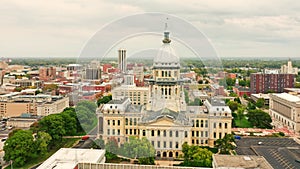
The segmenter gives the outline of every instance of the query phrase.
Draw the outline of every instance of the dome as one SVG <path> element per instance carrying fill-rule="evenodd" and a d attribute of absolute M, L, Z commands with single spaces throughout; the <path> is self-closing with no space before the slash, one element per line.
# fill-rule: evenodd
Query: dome
<path fill-rule="evenodd" d="M 178 56 L 176 54 L 173 48 L 171 47 L 170 42 L 169 40 L 166 44 L 164 41 L 164 43 L 159 50 L 157 55 L 154 59 L 153 64 L 154 68 L 157 67 L 161 67 L 159 68 L 166 67 L 164 68 L 173 67 L 173 68 L 176 67 L 176 68 L 180 67 L 180 60 Z"/>

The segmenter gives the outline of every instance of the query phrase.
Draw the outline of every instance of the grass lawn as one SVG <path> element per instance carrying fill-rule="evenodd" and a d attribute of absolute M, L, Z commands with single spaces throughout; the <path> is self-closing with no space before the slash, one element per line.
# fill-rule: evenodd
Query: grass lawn
<path fill-rule="evenodd" d="M 44 155 L 35 159 L 33 159 L 27 162 L 24 166 L 19 168 L 14 166 L 12 167 L 15 169 L 27 169 L 32 167 L 38 164 L 43 162 L 44 161 L 52 155 L 61 148 L 68 148 L 73 146 L 80 138 L 63 138 L 61 143 L 60 141 L 60 143 L 56 145 L 56 147 L 48 151 L 47 154 Z M 6 169 L 10 169 L 11 168 L 10 165 L 6 167 Z"/>
<path fill-rule="evenodd" d="M 236 126 L 240 128 L 249 128 L 253 127 L 248 121 L 248 120 L 244 118 L 240 120 L 238 119 L 235 120 Z"/>

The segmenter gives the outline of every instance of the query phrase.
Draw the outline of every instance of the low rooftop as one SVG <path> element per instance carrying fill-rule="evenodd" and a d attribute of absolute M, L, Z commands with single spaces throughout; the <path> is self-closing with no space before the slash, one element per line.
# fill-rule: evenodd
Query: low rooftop
<path fill-rule="evenodd" d="M 285 100 L 292 102 L 300 102 L 300 98 L 297 96 L 292 95 L 287 93 L 274 93 L 276 94 L 271 94 Z"/>
<path fill-rule="evenodd" d="M 231 168 L 246 169 L 251 168 L 268 169 L 272 169 L 272 166 L 268 163 L 264 157 L 260 156 L 254 156 L 236 155 L 220 155 L 215 154 L 213 157 L 214 168 Z"/>

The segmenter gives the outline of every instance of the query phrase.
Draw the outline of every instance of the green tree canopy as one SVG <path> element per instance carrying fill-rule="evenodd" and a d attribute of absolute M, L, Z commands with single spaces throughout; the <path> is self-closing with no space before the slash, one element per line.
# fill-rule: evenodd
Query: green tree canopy
<path fill-rule="evenodd" d="M 14 165 L 18 167 L 18 166 L 22 166 L 31 158 L 35 155 L 35 147 L 33 138 L 32 133 L 30 130 L 19 130 L 12 135 L 12 136 L 7 139 L 4 145 L 4 148 L 3 148 L 5 152 L 4 158 L 7 162 L 8 161 L 12 160 Z"/>
<path fill-rule="evenodd" d="M 248 121 L 254 126 L 258 128 L 264 128 L 271 129 L 272 127 L 271 123 L 272 121 L 272 120 L 269 114 L 261 110 L 257 109 L 255 110 L 251 110 L 247 113 Z"/>
<path fill-rule="evenodd" d="M 39 123 L 39 131 L 44 131 L 50 134 L 54 142 L 55 141 L 60 141 L 65 134 L 66 134 L 65 123 L 63 118 L 62 117 L 62 116 L 55 114 L 51 114 L 53 115 L 49 115 L 41 119 Z"/>
<path fill-rule="evenodd" d="M 238 109 L 239 105 L 237 102 L 233 101 L 229 101 L 227 104 L 231 110 L 233 112 L 234 112 Z"/>
<path fill-rule="evenodd" d="M 37 153 L 41 155 L 43 155 L 47 152 L 49 147 L 48 146 L 50 142 L 52 139 L 52 138 L 48 133 L 44 132 L 38 132 L 36 138 L 35 144 Z"/>
<path fill-rule="evenodd" d="M 153 165 L 154 164 L 155 150 L 154 148 L 148 140 L 148 139 L 144 137 L 141 139 L 132 136 L 130 137 L 129 138 L 129 142 L 126 142 L 124 145 L 123 149 L 125 154 L 124 155 L 130 158 L 136 158 L 138 159 L 140 164 L 151 165 Z"/>
<path fill-rule="evenodd" d="M 112 95 L 108 95 L 110 96 L 103 96 L 103 97 L 98 99 L 97 101 L 97 105 L 100 106 L 100 104 L 105 104 L 109 102 L 111 99 L 112 101 Z"/>
<path fill-rule="evenodd" d="M 234 138 L 232 134 L 226 134 L 222 139 L 218 139 L 216 142 L 216 146 L 219 150 L 219 153 L 222 154 L 230 154 L 230 151 L 234 150 L 235 146 L 233 145 L 234 141 Z"/>
<path fill-rule="evenodd" d="M 189 145 L 185 142 L 182 146 L 182 151 L 184 154 L 184 162 L 180 165 L 184 166 L 199 167 L 212 167 L 212 157 L 213 153 L 207 149 L 205 148 L 200 148 L 199 146 Z"/>
<path fill-rule="evenodd" d="M 264 106 L 265 100 L 263 98 L 259 98 L 256 102 L 256 107 L 261 108 Z"/>

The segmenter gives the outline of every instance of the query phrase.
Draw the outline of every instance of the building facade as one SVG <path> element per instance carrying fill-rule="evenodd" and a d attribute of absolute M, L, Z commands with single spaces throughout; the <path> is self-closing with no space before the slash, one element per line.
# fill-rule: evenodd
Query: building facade
<path fill-rule="evenodd" d="M 39 68 L 39 79 L 45 81 L 54 80 L 56 77 L 56 68 L 54 67 L 43 67 Z"/>
<path fill-rule="evenodd" d="M 270 101 L 269 108 L 270 106 L 269 112 L 274 121 L 279 123 L 281 125 L 287 127 L 291 130 L 298 132 L 300 131 L 300 97 L 285 93 L 281 93 L 279 94 L 270 94 Z"/>
<path fill-rule="evenodd" d="M 295 75 L 293 74 L 272 74 L 258 73 L 254 73 L 250 75 L 250 90 L 252 94 L 262 93 L 273 92 L 278 93 L 282 93 L 284 90 L 284 88 L 293 88 L 294 86 Z"/>
<path fill-rule="evenodd" d="M 132 104 L 137 105 L 146 105 L 148 102 L 149 92 L 149 88 L 147 87 L 137 87 L 133 85 L 122 85 L 117 87 L 112 90 L 112 99 L 115 100 L 119 100 L 125 98 L 130 98 Z"/>
<path fill-rule="evenodd" d="M 122 73 L 126 72 L 127 68 L 126 52 L 126 50 L 124 49 L 119 49 L 118 52 L 118 63 L 119 69 Z"/>
<path fill-rule="evenodd" d="M 292 62 L 289 58 L 289 62 L 288 60 L 287 64 L 281 66 L 281 73 L 292 74 L 298 75 L 298 68 L 296 67 L 295 69 L 292 65 Z"/>
<path fill-rule="evenodd" d="M 149 84 L 148 91 L 148 101 L 145 106 L 144 104 L 136 105 L 132 104 L 132 98 L 119 98 L 113 95 L 114 99 L 105 105 L 101 105 L 97 111 L 98 117 L 98 136 L 107 142 L 109 138 L 115 138 L 120 145 L 124 144 L 128 140 L 129 136 L 133 136 L 141 138 L 146 137 L 156 150 L 156 156 L 162 158 L 171 158 L 178 157 L 182 152 L 182 145 L 185 141 L 189 144 L 207 146 L 214 146 L 214 143 L 217 139 L 222 138 L 227 134 L 231 133 L 231 119 L 232 121 L 231 111 L 227 105 L 222 101 L 215 99 L 206 100 L 203 106 L 187 106 L 183 89 L 183 81 L 180 77 L 180 62 L 170 45 L 169 32 L 165 32 L 162 46 L 158 54 L 154 59 L 152 72 L 154 76 L 147 80 Z"/>
<path fill-rule="evenodd" d="M 50 114 L 52 114 L 61 113 L 65 108 L 69 107 L 69 98 L 67 97 L 58 96 L 44 95 L 18 95 L 14 93 L 10 94 L 0 96 L 0 117 L 5 117 L 5 118 L 21 116 L 23 114 L 28 114 L 40 116 L 46 116 Z"/>

